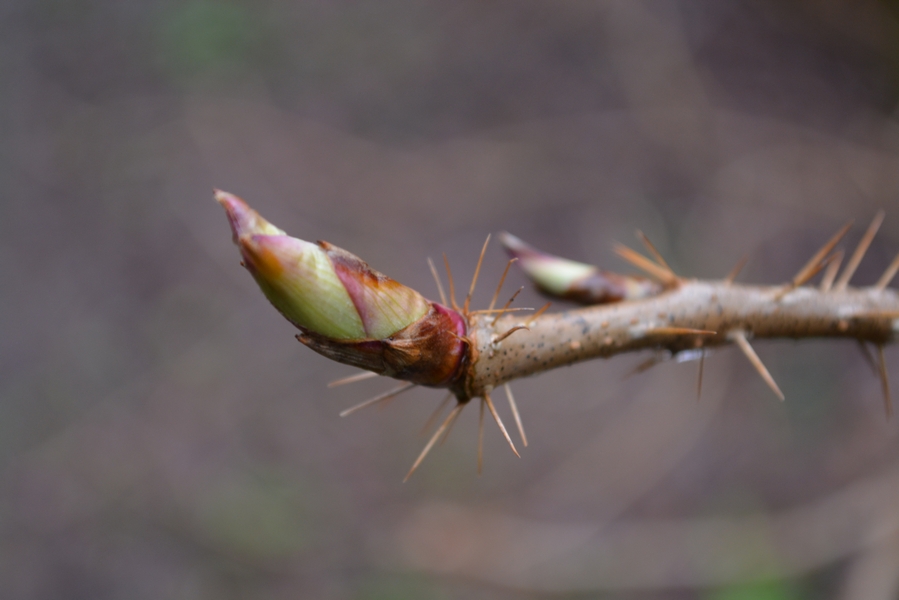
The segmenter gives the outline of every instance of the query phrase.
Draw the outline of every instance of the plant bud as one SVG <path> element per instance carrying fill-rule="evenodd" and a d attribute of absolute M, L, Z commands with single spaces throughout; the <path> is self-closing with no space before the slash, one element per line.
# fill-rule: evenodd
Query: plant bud
<path fill-rule="evenodd" d="M 215 198 L 225 209 L 245 266 L 268 299 L 282 315 L 303 332 L 297 339 L 319 353 L 339 361 L 393 377 L 431 386 L 447 386 L 458 373 L 465 354 L 465 321 L 457 312 L 429 301 L 415 291 L 377 272 L 356 256 L 327 242 L 310 243 L 290 236 L 268 222 L 235 195 L 216 190 Z"/>
<path fill-rule="evenodd" d="M 636 276 L 627 276 L 601 270 L 594 266 L 561 258 L 541 251 L 527 244 L 518 238 L 508 233 L 501 233 L 500 240 L 510 257 L 518 258 L 518 264 L 543 293 L 584 304 L 597 304 L 644 298 L 661 293 L 662 287 L 658 284 L 645 278 Z"/>

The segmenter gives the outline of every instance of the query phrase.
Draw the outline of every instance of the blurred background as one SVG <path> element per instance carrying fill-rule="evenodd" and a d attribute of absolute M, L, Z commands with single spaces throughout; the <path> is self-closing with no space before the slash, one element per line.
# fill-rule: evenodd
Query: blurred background
<path fill-rule="evenodd" d="M 788 398 L 781 405 L 735 349 L 722 350 L 706 359 L 703 396 L 696 402 L 696 363 L 667 363 L 628 378 L 645 356 L 627 356 L 567 368 L 513 384 L 530 443 L 518 460 L 488 427 L 484 475 L 476 476 L 476 410 L 466 411 L 446 444 L 436 449 L 407 484 L 400 482 L 425 441 L 418 432 L 443 394 L 419 389 L 386 406 L 339 419 L 338 411 L 394 385 L 379 379 L 328 390 L 328 382 L 354 373 L 305 349 L 240 266 L 224 214 L 212 199 L 213 186 L 241 195 L 289 234 L 344 246 L 387 274 L 435 299 L 426 259 L 446 253 L 465 288 L 486 234 L 505 229 L 548 251 L 613 269 L 630 270 L 610 252 L 614 241 L 632 244 L 635 227 L 645 231 L 681 275 L 722 278 L 745 253 L 750 257 L 742 282 L 785 282 L 846 219 L 858 219 L 845 244 L 850 249 L 878 208 L 887 210 L 886 222 L 854 280 L 873 283 L 899 249 L 899 5 L 878 0 L 771 0 L 667 2 L 420 1 L 3 0 L 0 17 L 0 597 L 19 599 L 693 599 L 896 599 L 899 593 L 899 422 L 885 420 L 878 380 L 852 342 L 759 342 L 757 349 Z M 486 306 L 506 259 L 495 245 L 488 252 L 474 305 Z M 527 288 L 519 305 L 540 307 L 545 300 Z M 899 352 L 888 348 L 887 361 L 899 380 Z M 526 283 L 513 272 L 504 294 Z"/>

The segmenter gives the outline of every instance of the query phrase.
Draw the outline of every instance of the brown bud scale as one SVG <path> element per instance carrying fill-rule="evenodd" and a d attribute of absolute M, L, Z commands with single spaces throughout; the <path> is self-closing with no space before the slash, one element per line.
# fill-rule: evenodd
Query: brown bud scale
<path fill-rule="evenodd" d="M 430 310 L 420 319 L 386 339 L 351 341 L 336 340 L 306 331 L 296 337 L 300 342 L 322 355 L 342 363 L 354 366 L 386 376 L 430 387 L 451 388 L 462 373 L 467 354 L 466 327 L 464 320 L 455 311 L 432 302 Z"/>

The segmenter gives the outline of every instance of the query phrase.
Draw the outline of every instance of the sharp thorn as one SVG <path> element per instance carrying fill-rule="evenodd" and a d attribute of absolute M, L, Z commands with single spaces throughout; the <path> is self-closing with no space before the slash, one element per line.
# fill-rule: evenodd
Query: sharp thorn
<path fill-rule="evenodd" d="M 621 244 L 615 244 L 614 249 L 615 253 L 628 262 L 667 285 L 672 285 L 677 282 L 678 278 L 671 270 L 663 267 L 654 262 L 637 252 Z"/>
<path fill-rule="evenodd" d="M 810 279 L 820 270 L 823 259 L 827 256 L 846 233 L 854 222 L 850 220 L 826 243 L 819 249 L 798 273 L 794 277 L 792 281 L 792 287 L 798 287 L 804 284 Z"/>
<path fill-rule="evenodd" d="M 842 256 L 842 251 L 838 251 L 830 255 L 825 259 L 820 262 L 813 268 L 803 273 L 803 279 L 797 282 L 795 279 L 781 288 L 774 296 L 773 300 L 778 301 L 789 293 L 805 283 L 812 278 L 819 272 L 831 264 L 838 256 Z"/>
<path fill-rule="evenodd" d="M 867 344 L 864 341 L 858 340 L 858 347 L 865 361 L 872 370 L 875 375 L 879 375 L 879 368 L 877 363 Z"/>
<path fill-rule="evenodd" d="M 528 330 L 528 327 L 522 325 L 518 325 L 513 327 L 505 332 L 501 335 L 492 341 L 492 343 L 498 343 L 504 340 L 517 331 L 522 330 Z"/>
<path fill-rule="evenodd" d="M 879 371 L 884 397 L 884 405 L 887 419 L 891 418 L 892 414 L 892 404 L 889 381 L 884 354 L 884 348 L 883 344 L 877 344 Z"/>
<path fill-rule="evenodd" d="M 435 281 L 437 286 L 442 305 L 446 306 L 447 304 L 446 297 L 439 277 L 432 259 L 428 256 L 427 260 L 430 270 Z"/>
<path fill-rule="evenodd" d="M 649 239 L 639 228 L 636 232 L 637 237 L 638 237 L 647 249 L 653 256 L 659 264 L 661 266 L 673 274 L 673 270 L 661 254 L 652 243 Z"/>
<path fill-rule="evenodd" d="M 840 291 L 846 288 L 850 280 L 864 256 L 882 223 L 885 215 L 884 211 L 880 210 L 875 216 L 859 243 L 848 262 L 844 271 L 835 284 L 834 289 Z"/>
<path fill-rule="evenodd" d="M 839 250 L 826 259 L 826 268 L 820 284 L 820 290 L 823 292 L 827 292 L 832 289 L 834 280 L 839 270 L 844 254 L 843 250 Z"/>
<path fill-rule="evenodd" d="M 489 233 L 482 247 L 481 252 L 476 267 L 471 283 L 470 288 L 465 300 L 462 312 L 467 314 L 470 306 L 471 299 L 475 289 L 486 250 L 490 240 L 490 235 Z"/>
<path fill-rule="evenodd" d="M 420 431 L 419 435 L 423 435 L 430 430 L 433 425 L 442 413 L 444 409 L 453 397 L 453 395 L 450 391 L 443 399 L 429 417 Z"/>
<path fill-rule="evenodd" d="M 378 377 L 380 374 L 369 371 L 364 371 L 364 372 L 356 374 L 333 381 L 327 384 L 327 388 L 332 388 L 369 379 L 374 377 Z"/>
<path fill-rule="evenodd" d="M 500 317 L 502 317 L 516 297 L 524 288 L 522 285 L 510 298 L 499 312 L 491 323 L 491 327 L 495 325 Z"/>
<path fill-rule="evenodd" d="M 509 260 L 499 281 L 498 285 L 487 310 L 491 312 L 494 308 L 499 295 L 510 268 L 513 263 L 518 261 L 517 256 Z"/>
<path fill-rule="evenodd" d="M 514 445 L 506 429 L 493 404 L 489 394 L 485 393 L 483 397 L 488 409 L 493 417 L 503 435 L 508 443 L 514 454 L 520 458 L 520 455 Z"/>
<path fill-rule="evenodd" d="M 749 256 L 746 254 L 740 259 L 728 275 L 724 279 L 725 283 L 729 285 L 734 283 L 736 278 L 742 270 L 748 261 Z"/>
<path fill-rule="evenodd" d="M 552 302 L 548 302 L 538 310 L 525 321 L 524 326 L 526 329 L 547 310 L 551 306 Z"/>
<path fill-rule="evenodd" d="M 735 331 L 729 334 L 759 374 L 781 401 L 786 398 L 750 344 L 744 332 L 740 331 Z"/>
<path fill-rule="evenodd" d="M 441 447 L 447 440 L 456 422 L 458 417 L 461 412 L 461 410 L 453 416 L 451 421 L 450 421 L 448 426 L 444 433 L 444 434 L 440 440 Z M 464 404 L 460 404 L 460 406 L 464 406 Z"/>
<path fill-rule="evenodd" d="M 459 310 L 455 297 L 454 281 L 446 254 L 444 252 L 443 257 L 445 266 L 448 276 L 448 281 L 450 296 L 451 305 L 454 310 Z"/>
<path fill-rule="evenodd" d="M 527 440 L 520 415 L 517 406 L 517 404 L 512 393 L 510 385 L 507 382 L 504 386 L 510 406 L 511 411 L 516 424 L 524 447 L 528 446 Z"/>
<path fill-rule="evenodd" d="M 642 373 L 663 362 L 664 362 L 670 358 L 668 354 L 660 352 L 653 353 L 653 355 L 637 364 L 633 369 L 626 373 L 622 380 L 626 380 L 632 377 Z"/>
<path fill-rule="evenodd" d="M 897 255 L 885 271 L 874 287 L 879 290 L 885 289 L 896 275 L 897 270 L 899 270 L 899 253 Z"/>
<path fill-rule="evenodd" d="M 403 480 L 404 484 L 409 479 L 427 455 L 437 440 L 444 431 L 455 419 L 461 411 L 465 404 L 458 404 L 450 413 L 428 442 L 416 460 Z"/>
<path fill-rule="evenodd" d="M 407 383 L 398 387 L 364 401 L 339 413 L 339 417 L 345 417 L 361 409 L 374 404 L 388 400 L 416 386 L 414 383 Z"/>

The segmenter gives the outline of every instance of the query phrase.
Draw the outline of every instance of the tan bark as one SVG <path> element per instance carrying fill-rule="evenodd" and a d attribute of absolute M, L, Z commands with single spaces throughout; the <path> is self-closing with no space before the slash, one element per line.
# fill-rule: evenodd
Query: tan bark
<path fill-rule="evenodd" d="M 749 338 L 848 338 L 880 345 L 894 341 L 899 324 L 899 294 L 894 290 L 875 287 L 823 291 L 808 287 L 790 288 L 731 284 L 725 281 L 681 280 L 674 289 L 650 298 L 542 315 L 530 321 L 521 313 L 507 314 L 497 319 L 491 314 L 472 314 L 468 336 L 472 345 L 467 372 L 454 390 L 461 399 L 477 397 L 508 381 L 593 358 L 605 358 L 627 352 L 645 349 L 661 349 L 675 353 L 687 350 L 729 344 L 742 334 Z M 528 326 L 497 342 L 511 328 L 523 325 Z"/>

